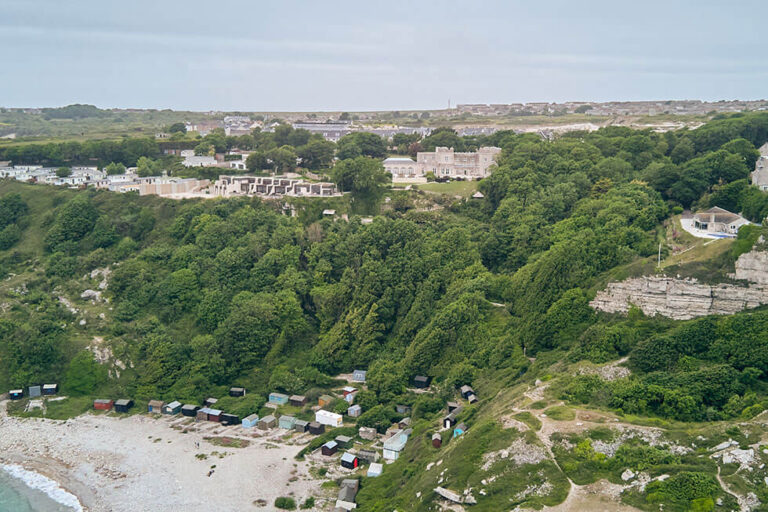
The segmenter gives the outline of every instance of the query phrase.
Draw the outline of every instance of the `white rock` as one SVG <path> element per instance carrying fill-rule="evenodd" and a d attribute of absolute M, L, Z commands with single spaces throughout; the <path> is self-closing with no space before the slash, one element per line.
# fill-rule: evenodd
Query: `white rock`
<path fill-rule="evenodd" d="M 79 325 L 84 326 L 82 325 L 86 325 L 86 323 L 87 323 L 85 319 L 82 319 L 79 321 Z"/>
<path fill-rule="evenodd" d="M 621 475 L 622 480 L 624 481 L 628 481 L 635 477 L 636 476 L 634 472 L 630 469 L 626 469 Z"/>
<path fill-rule="evenodd" d="M 721 443 L 717 445 L 713 448 L 714 451 L 718 451 L 723 450 L 731 446 L 731 440 L 729 439 L 730 440 Z"/>

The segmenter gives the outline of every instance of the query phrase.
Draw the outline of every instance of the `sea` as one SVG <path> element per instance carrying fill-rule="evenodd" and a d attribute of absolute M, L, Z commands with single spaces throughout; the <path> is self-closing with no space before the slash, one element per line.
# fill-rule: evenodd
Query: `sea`
<path fill-rule="evenodd" d="M 0 512 L 82 512 L 83 508 L 76 497 L 59 486 L 57 482 L 37 473 L 27 470 L 20 466 L 11 464 L 5 465 L 0 463 Z"/>

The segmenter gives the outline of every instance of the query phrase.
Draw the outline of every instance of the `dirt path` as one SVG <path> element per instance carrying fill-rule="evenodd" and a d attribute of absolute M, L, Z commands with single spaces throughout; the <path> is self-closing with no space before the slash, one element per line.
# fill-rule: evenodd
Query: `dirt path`
<path fill-rule="evenodd" d="M 718 466 L 716 477 L 718 482 L 725 492 L 736 499 L 740 507 L 740 511 L 745 512 L 752 510 L 749 502 L 746 497 L 743 496 L 732 491 L 727 483 L 722 480 L 720 473 L 721 469 L 719 465 Z"/>

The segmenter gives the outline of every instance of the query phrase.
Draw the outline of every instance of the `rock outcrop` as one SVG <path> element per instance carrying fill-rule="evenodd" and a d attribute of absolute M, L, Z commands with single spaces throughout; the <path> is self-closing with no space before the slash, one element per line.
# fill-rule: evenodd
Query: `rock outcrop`
<path fill-rule="evenodd" d="M 626 313 L 633 304 L 649 316 L 661 315 L 678 320 L 685 320 L 697 317 L 716 314 L 720 315 L 731 314 L 768 303 L 768 287 L 762 286 L 743 287 L 731 284 L 708 285 L 699 283 L 694 280 L 685 280 L 666 277 L 650 277 L 646 276 L 608 284 L 607 289 L 599 292 L 590 304 L 594 309 L 612 313 Z"/>
<path fill-rule="evenodd" d="M 768 285 L 768 251 L 761 251 L 753 250 L 749 252 L 742 254 L 737 260 L 735 264 L 735 272 L 732 276 L 736 279 L 750 281 L 748 282 L 764 285 Z"/>

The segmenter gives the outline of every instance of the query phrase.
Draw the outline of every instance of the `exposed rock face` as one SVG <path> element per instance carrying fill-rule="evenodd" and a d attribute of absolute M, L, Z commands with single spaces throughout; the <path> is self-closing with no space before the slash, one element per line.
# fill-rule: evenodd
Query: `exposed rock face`
<path fill-rule="evenodd" d="M 666 277 L 650 277 L 646 276 L 608 284 L 607 290 L 599 291 L 590 305 L 597 310 L 613 313 L 626 313 L 631 305 L 637 306 L 648 316 L 660 315 L 679 320 L 685 320 L 697 317 L 715 314 L 731 314 L 768 303 L 768 286 L 759 285 L 750 287 L 743 287 L 730 284 L 707 285 L 698 283 L 694 280 L 683 280 Z"/>
<path fill-rule="evenodd" d="M 753 250 L 749 252 L 742 254 L 737 260 L 735 264 L 735 279 L 744 280 L 763 285 L 768 285 L 768 251 L 761 251 Z"/>

